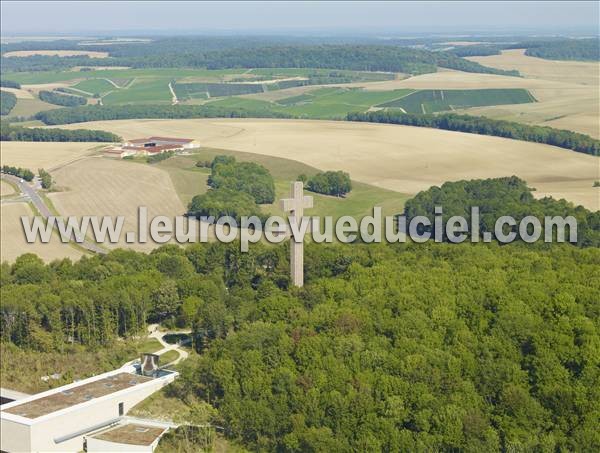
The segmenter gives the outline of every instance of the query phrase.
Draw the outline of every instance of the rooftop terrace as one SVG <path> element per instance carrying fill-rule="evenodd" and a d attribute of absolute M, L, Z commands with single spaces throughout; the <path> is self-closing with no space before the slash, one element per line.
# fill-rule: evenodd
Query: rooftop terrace
<path fill-rule="evenodd" d="M 118 443 L 147 446 L 151 444 L 162 435 L 166 428 L 149 426 L 133 423 L 129 423 L 122 425 L 118 425 L 114 427 L 93 435 L 90 437 L 101 440 Z"/>

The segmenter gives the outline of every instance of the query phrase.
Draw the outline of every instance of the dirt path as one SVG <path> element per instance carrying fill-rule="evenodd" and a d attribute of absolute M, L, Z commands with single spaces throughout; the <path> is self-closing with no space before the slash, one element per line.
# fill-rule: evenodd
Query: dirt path
<path fill-rule="evenodd" d="M 105 78 L 103 78 L 101 79 L 106 81 L 115 87 L 115 88 L 120 89 L 122 88 L 113 81 L 111 79 Z"/>
<path fill-rule="evenodd" d="M 179 102 L 175 92 L 172 86 L 172 84 L 170 81 L 168 85 L 170 91 L 172 95 L 172 105 L 176 105 Z"/>

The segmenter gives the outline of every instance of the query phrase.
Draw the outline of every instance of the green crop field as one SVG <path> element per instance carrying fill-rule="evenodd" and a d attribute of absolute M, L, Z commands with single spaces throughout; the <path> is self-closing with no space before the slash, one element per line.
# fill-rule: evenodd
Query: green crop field
<path fill-rule="evenodd" d="M 222 97 L 264 92 L 262 84 L 224 83 L 177 83 L 172 86 L 179 100 L 184 100 L 195 99 L 199 98 L 204 99 L 208 97 L 207 92 L 210 97 Z"/>
<path fill-rule="evenodd" d="M 374 105 L 399 99 L 410 94 L 413 90 L 405 89 L 389 91 L 368 91 L 358 88 L 319 88 L 304 94 L 282 99 L 275 102 L 271 102 L 253 99 L 233 97 L 213 102 L 214 104 L 224 107 L 229 107 L 282 112 L 305 118 L 320 118 L 331 119 L 344 117 L 347 113 L 355 111 L 366 111 Z"/>
<path fill-rule="evenodd" d="M 80 82 L 73 86 L 74 89 L 80 90 L 91 94 L 92 95 L 97 95 L 101 96 L 111 91 L 116 89 L 111 83 L 104 79 L 87 79 Z M 75 91 L 74 94 L 78 94 Z"/>
<path fill-rule="evenodd" d="M 98 79 L 106 78 L 115 81 L 116 84 L 122 86 L 116 79 L 125 80 L 141 77 L 164 78 L 170 80 L 174 79 L 193 78 L 211 79 L 215 81 L 220 81 L 222 77 L 245 73 L 244 69 L 211 70 L 203 69 L 114 69 L 83 71 L 43 71 L 2 73 L 3 78 L 15 81 L 21 84 L 38 84 L 75 81 L 83 79 Z"/>
<path fill-rule="evenodd" d="M 169 80 L 165 78 L 155 79 L 144 79 L 140 78 L 134 80 L 133 83 L 126 88 L 120 89 L 112 88 L 114 90 L 101 99 L 104 105 L 140 103 L 171 103 L 172 96 L 168 87 Z"/>
<path fill-rule="evenodd" d="M 406 113 L 432 113 L 472 107 L 476 107 L 496 105 L 517 104 L 536 102 L 533 97 L 526 89 L 478 89 L 474 90 L 421 90 L 399 99 L 378 104 L 378 107 L 399 108 L 403 109 Z"/>

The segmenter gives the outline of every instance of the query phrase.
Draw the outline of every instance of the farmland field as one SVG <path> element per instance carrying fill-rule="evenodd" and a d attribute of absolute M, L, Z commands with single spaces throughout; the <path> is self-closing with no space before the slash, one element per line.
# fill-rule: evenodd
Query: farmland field
<path fill-rule="evenodd" d="M 149 218 L 159 215 L 174 216 L 183 214 L 185 210 L 167 173 L 153 166 L 119 160 L 100 158 L 89 158 L 75 162 L 52 173 L 57 185 L 68 188 L 64 192 L 50 193 L 49 197 L 60 214 L 77 216 L 90 215 L 125 215 L 124 231 L 135 231 L 136 227 L 138 206 L 147 206 Z M 131 247 L 139 250 L 150 250 L 158 245 L 153 243 L 141 244 L 131 244 Z M 125 238 L 121 237 L 122 243 L 106 246 L 123 247 Z"/>
<path fill-rule="evenodd" d="M 528 84 L 531 92 L 540 103 L 525 105 L 515 105 L 507 107 L 488 107 L 475 110 L 471 112 L 497 118 L 544 125 L 577 131 L 600 139 L 600 112 L 598 108 L 600 101 L 600 63 L 571 61 L 555 61 L 526 56 L 522 49 L 503 51 L 501 55 L 468 58 L 481 64 L 502 69 L 518 69 L 524 76 L 521 83 Z"/>
<path fill-rule="evenodd" d="M 116 88 L 106 79 L 86 79 L 72 86 L 72 88 L 82 91 L 86 92 L 92 95 L 102 95 Z"/>
<path fill-rule="evenodd" d="M 104 58 L 108 57 L 108 52 L 88 51 L 66 50 L 23 50 L 21 51 L 17 51 L 7 52 L 3 54 L 3 57 L 27 57 L 36 55 L 49 56 L 69 57 L 74 56 L 87 56 L 91 58 Z"/>
<path fill-rule="evenodd" d="M 276 198 L 274 203 L 261 206 L 263 212 L 278 215 L 284 215 L 279 206 L 279 199 L 289 197 L 289 182 L 297 178 L 301 173 L 310 176 L 317 173 L 318 169 L 294 160 L 237 151 L 207 148 L 202 150 L 197 154 L 186 156 L 178 156 L 162 162 L 156 166 L 163 169 L 169 173 L 179 196 L 185 205 L 190 202 L 194 195 L 204 193 L 207 189 L 207 181 L 210 170 L 194 167 L 197 160 L 210 161 L 217 155 L 224 154 L 233 156 L 239 161 L 250 161 L 258 163 L 266 167 L 275 178 Z M 345 215 L 358 217 L 369 214 L 374 205 L 382 207 L 385 215 L 391 215 L 402 211 L 404 203 L 407 198 L 404 194 L 362 183 L 354 182 L 352 191 L 344 198 L 333 197 L 314 193 L 315 205 L 310 211 L 310 215 L 330 215 L 336 218 Z"/>
<path fill-rule="evenodd" d="M 38 168 L 44 168 L 49 170 L 90 154 L 95 153 L 99 146 L 105 146 L 106 144 L 89 143 L 81 142 L 62 143 L 56 142 L 11 142 L 2 142 L 2 148 L 1 155 L 2 165 L 9 165 L 27 168 L 37 171 Z"/>
<path fill-rule="evenodd" d="M 380 104 L 377 107 L 382 107 L 399 108 L 408 113 L 433 113 L 464 108 L 494 105 L 513 104 L 520 104 L 534 102 L 536 101 L 527 90 L 521 89 L 483 89 L 479 90 L 421 90 L 406 96 L 400 99 Z"/>
<path fill-rule="evenodd" d="M 4 197 L 5 196 L 15 194 L 16 192 L 13 186 L 5 181 L 4 180 L 0 180 L 0 196 Z"/>
<path fill-rule="evenodd" d="M 7 117 L 17 117 L 22 116 L 27 117 L 33 115 L 38 112 L 48 110 L 60 108 L 60 106 L 47 103 L 43 101 L 36 97 L 32 97 L 31 99 L 23 98 L 17 98 L 17 102 L 15 106 L 11 111 Z"/>
<path fill-rule="evenodd" d="M 212 119 L 208 120 L 128 120 L 85 123 L 85 127 L 110 131 L 127 138 L 149 135 L 183 136 L 197 139 L 202 146 L 240 151 L 295 160 L 319 169 L 348 171 L 354 180 L 403 193 L 414 193 L 447 181 L 517 175 L 537 189 L 536 196 L 551 195 L 556 198 L 564 198 L 595 210 L 599 209 L 597 189 L 591 187 L 597 178 L 598 158 L 542 144 L 518 141 L 502 138 L 423 128 L 377 124 L 295 120 Z M 72 129 L 80 128 L 82 124 L 72 124 L 65 127 Z"/>
<path fill-rule="evenodd" d="M 163 103 L 171 101 L 171 95 L 168 86 L 169 81 L 165 79 L 140 79 L 133 80 L 131 85 L 126 88 L 118 90 L 113 87 L 113 91 L 106 95 L 102 100 L 104 105 L 118 104 L 141 103 Z"/>
<path fill-rule="evenodd" d="M 78 259 L 84 254 L 80 250 L 69 244 L 64 244 L 60 242 L 56 234 L 52 237 L 51 241 L 47 244 L 38 243 L 30 244 L 26 242 L 22 228 L 20 216 L 32 216 L 33 212 L 27 203 L 2 203 L 0 208 L 1 212 L 1 227 L 0 231 L 2 244 L 0 256 L 0 261 L 14 261 L 15 258 L 25 253 L 34 253 L 41 257 L 44 261 L 51 261 L 55 259 L 70 258 L 74 260 Z"/>

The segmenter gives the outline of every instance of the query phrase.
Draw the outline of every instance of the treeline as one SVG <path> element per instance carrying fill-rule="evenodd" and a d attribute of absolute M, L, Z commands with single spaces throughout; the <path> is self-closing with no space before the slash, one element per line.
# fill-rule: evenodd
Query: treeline
<path fill-rule="evenodd" d="M 501 74 L 515 76 L 519 75 L 517 71 L 507 71 L 490 68 L 481 65 L 461 58 L 451 53 L 443 52 L 431 52 L 426 50 L 392 46 L 362 45 L 322 45 L 320 46 L 284 46 L 244 49 L 234 49 L 207 54 L 205 61 L 205 66 L 210 69 L 270 67 L 326 68 L 371 71 L 400 72 L 415 74 L 430 72 L 435 72 L 437 66 L 469 72 Z"/>
<path fill-rule="evenodd" d="M 31 170 L 19 167 L 16 167 L 7 165 L 3 165 L 1 168 L 2 173 L 12 175 L 27 181 L 32 181 L 35 175 Z"/>
<path fill-rule="evenodd" d="M 240 253 L 238 244 L 195 244 L 186 248 L 164 246 L 148 254 L 119 250 L 73 263 L 67 259 L 45 264 L 33 255 L 22 255 L 13 265 L 3 264 L 0 269 L 0 331 L 3 343 L 30 351 L 62 351 L 80 343 L 91 350 L 108 349 L 144 332 L 148 321 L 192 328 L 195 349 L 200 351 L 181 364 L 179 379 L 167 389 L 172 397 L 186 401 L 201 399 L 214 407 L 206 415 L 213 424 L 224 427 L 224 435 L 258 451 L 599 451 L 597 415 L 600 411 L 600 363 L 597 352 L 600 336 L 597 281 L 600 250 L 558 246 L 543 250 L 515 244 L 502 247 L 492 244 L 307 245 L 305 257 L 306 285 L 300 290 L 288 290 L 287 248 L 255 244 L 248 253 Z"/>
<path fill-rule="evenodd" d="M 230 45 L 217 50 L 201 50 L 202 44 L 191 44 L 195 51 L 190 51 L 183 47 L 168 46 L 169 51 L 161 51 L 160 44 L 127 45 L 127 49 L 117 49 L 110 46 L 110 58 L 96 59 L 85 57 L 65 57 L 36 55 L 28 57 L 2 57 L 2 67 L 5 72 L 56 70 L 77 66 L 130 66 L 136 68 L 167 67 L 192 67 L 214 69 L 241 68 L 263 68 L 267 67 L 280 68 L 321 68 L 372 71 L 401 72 L 413 74 L 435 72 L 437 67 L 449 68 L 468 72 L 500 74 L 514 76 L 519 75 L 517 71 L 508 71 L 487 67 L 461 58 L 451 52 L 433 52 L 428 50 L 392 45 L 370 44 L 285 44 L 285 40 L 277 40 L 270 39 L 244 45 Z"/>
<path fill-rule="evenodd" d="M 584 134 L 542 126 L 528 125 L 509 121 L 492 119 L 478 116 L 450 114 L 408 114 L 397 111 L 382 111 L 359 113 L 348 113 L 347 120 L 356 121 L 397 124 L 421 127 L 426 127 L 485 135 L 489 135 L 547 144 L 573 150 L 579 152 L 596 156 L 600 155 L 600 141 Z"/>
<path fill-rule="evenodd" d="M 54 91 L 43 90 L 39 92 L 39 96 L 40 100 L 56 105 L 71 107 L 81 106 L 87 104 L 87 100 L 83 97 L 69 94 L 65 94 Z"/>
<path fill-rule="evenodd" d="M 0 115 L 8 115 L 12 110 L 15 106 L 17 102 L 17 99 L 14 93 L 12 93 L 5 91 L 0 91 Z"/>
<path fill-rule="evenodd" d="M 352 190 L 352 186 L 350 177 L 348 173 L 341 171 L 328 171 L 324 172 L 320 172 L 310 177 L 301 174 L 298 179 L 304 182 L 306 188 L 310 191 L 317 193 L 342 197 L 344 196 Z"/>
<path fill-rule="evenodd" d="M 122 141 L 121 137 L 115 134 L 106 131 L 82 129 L 69 130 L 63 129 L 37 128 L 33 128 L 13 125 L 6 122 L 0 122 L 0 140 L 5 141 L 22 141 L 45 142 L 118 142 Z"/>
<path fill-rule="evenodd" d="M 577 244 L 572 244 L 581 247 L 600 247 L 600 211 L 592 212 L 581 206 L 576 206 L 565 200 L 556 200 L 550 197 L 539 199 L 534 198 L 532 190 L 528 187 L 526 182 L 515 176 L 509 177 L 452 182 L 447 182 L 439 187 L 435 186 L 421 192 L 406 202 L 404 212 L 408 222 L 418 216 L 426 216 L 434 225 L 435 207 L 443 207 L 443 212 L 437 215 L 445 222 L 454 215 L 465 218 L 470 229 L 472 222 L 471 207 L 479 208 L 479 225 L 480 241 L 488 232 L 495 241 L 495 222 L 503 216 L 511 216 L 518 223 L 514 226 L 505 226 L 503 234 L 514 233 L 517 240 L 522 240 L 518 224 L 525 216 L 535 216 L 543 227 L 545 217 L 562 217 L 573 216 L 577 222 Z M 570 229 L 566 228 L 564 240 L 569 242 Z M 422 230 L 433 233 L 429 225 Z M 445 231 L 443 235 L 444 241 L 449 241 Z M 555 241 L 557 232 L 552 232 Z"/>
<path fill-rule="evenodd" d="M 597 37 L 589 39 L 571 39 L 556 41 L 538 41 L 521 43 L 520 46 L 527 49 L 525 54 L 529 56 L 555 60 L 600 61 L 600 42 Z"/>
<path fill-rule="evenodd" d="M 9 80 L 4 79 L 0 79 L 0 87 L 12 88 L 19 89 L 21 88 L 21 85 L 17 82 L 16 82 Z"/>
<path fill-rule="evenodd" d="M 125 119 L 142 119 L 146 118 L 169 119 L 200 118 L 215 118 L 219 117 L 234 118 L 260 118 L 264 117 L 281 118 L 290 118 L 291 116 L 283 113 L 260 110 L 251 110 L 239 108 L 232 108 L 207 105 L 127 105 L 111 106 L 90 105 L 86 106 L 43 111 L 36 114 L 34 118 L 48 125 L 68 124 L 72 123 L 94 121 Z"/>

